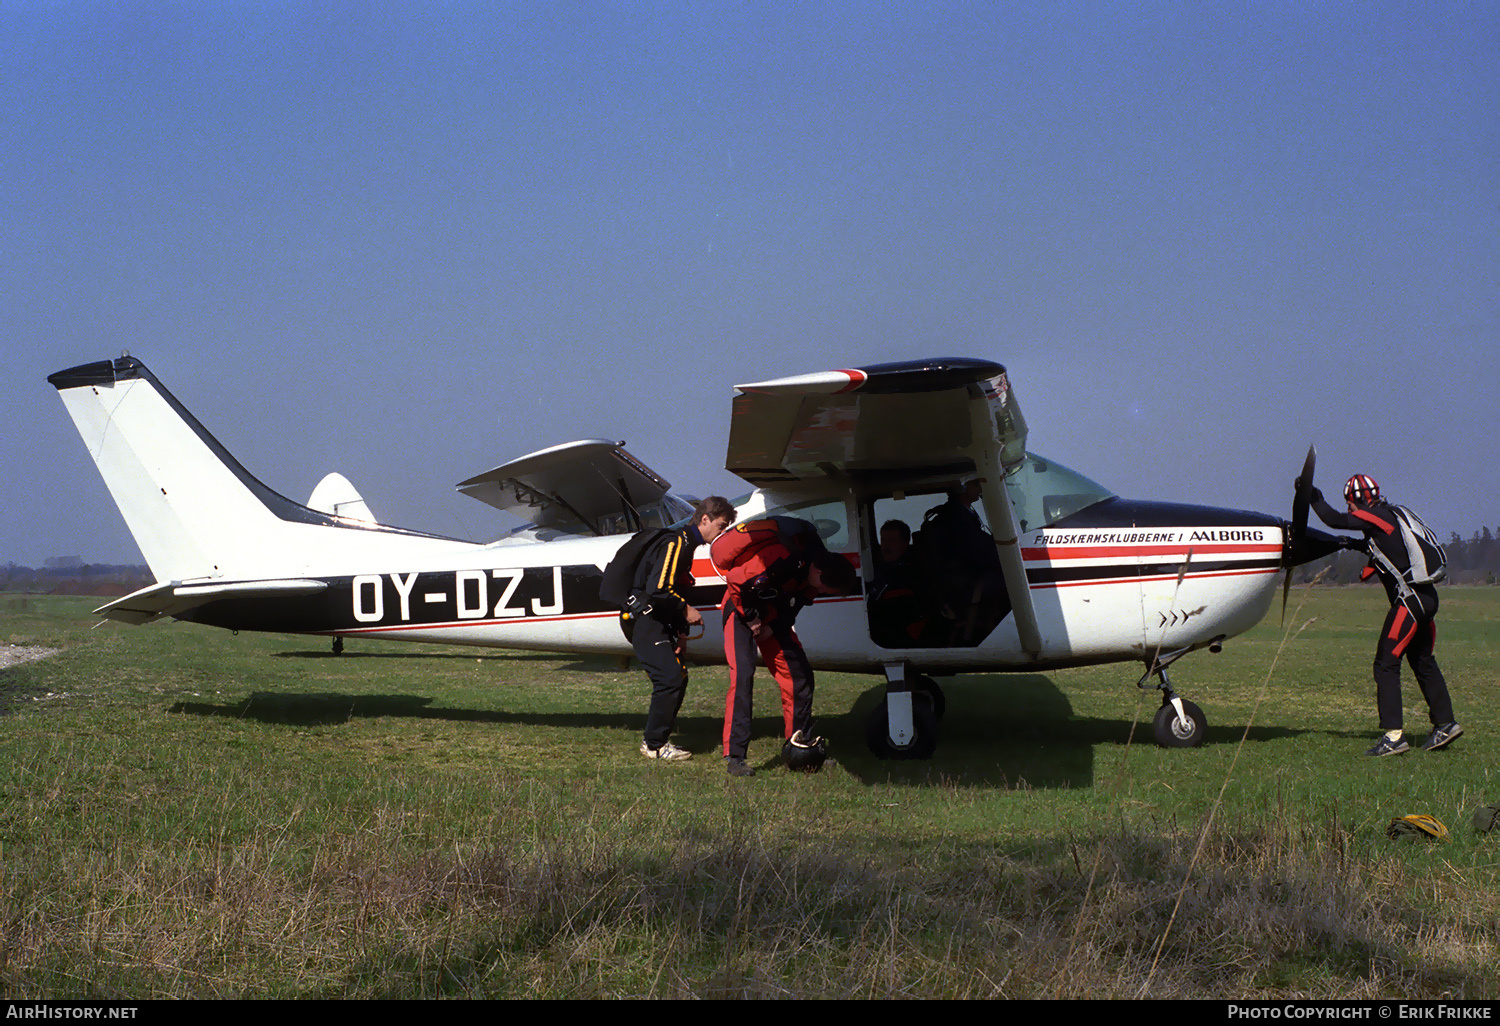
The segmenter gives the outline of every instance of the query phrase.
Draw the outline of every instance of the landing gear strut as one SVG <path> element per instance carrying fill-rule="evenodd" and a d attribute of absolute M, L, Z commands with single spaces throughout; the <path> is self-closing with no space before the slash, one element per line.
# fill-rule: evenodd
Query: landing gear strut
<path fill-rule="evenodd" d="M 942 690 L 931 678 L 918 674 L 908 676 L 905 664 L 888 664 L 886 668 L 887 684 L 886 696 L 873 711 L 867 723 L 867 746 L 877 758 L 892 760 L 931 758 L 937 746 L 940 720 L 946 704 Z"/>

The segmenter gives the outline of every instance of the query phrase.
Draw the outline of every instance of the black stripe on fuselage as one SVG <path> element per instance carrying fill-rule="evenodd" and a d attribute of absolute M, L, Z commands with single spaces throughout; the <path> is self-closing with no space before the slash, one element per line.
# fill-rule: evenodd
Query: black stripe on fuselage
<path fill-rule="evenodd" d="M 315 595 L 262 598 L 225 598 L 182 612 L 180 619 L 236 630 L 290 633 L 351 633 L 431 626 L 459 626 L 619 613 L 617 608 L 599 600 L 600 571 L 595 565 L 405 572 L 321 578 L 328 588 Z M 688 600 L 697 607 L 715 606 L 723 599 L 724 584 L 698 585 L 688 591 Z"/>
<path fill-rule="evenodd" d="M 1150 564 L 1122 563 L 1081 567 L 1028 567 L 1027 572 L 1028 583 L 1032 586 L 1114 581 L 1121 582 L 1131 578 L 1172 577 L 1183 571 L 1183 563 L 1164 563 Z M 1187 565 L 1188 576 L 1210 576 L 1230 573 L 1275 571 L 1280 569 L 1281 561 L 1273 559 L 1217 560 L 1210 562 L 1192 562 Z"/>
<path fill-rule="evenodd" d="M 1271 515 L 1252 511 L 1112 497 L 1087 507 L 1044 528 L 1028 529 L 1052 531 L 1114 528 L 1123 529 L 1166 527 L 1193 528 L 1214 528 L 1258 527 L 1282 529 L 1284 521 Z"/>
<path fill-rule="evenodd" d="M 1258 512 L 1112 497 L 1029 534 L 1111 530 L 1119 532 L 1165 528 L 1198 529 L 1219 533 L 1229 530 L 1252 528 L 1281 531 L 1285 523 L 1274 516 Z M 1181 572 L 1185 561 L 1189 575 L 1276 571 L 1282 567 L 1281 560 L 1258 555 L 1239 559 L 1216 554 L 1206 559 L 1145 563 L 1113 563 L 1105 565 L 1028 567 L 1027 574 L 1030 585 L 1067 584 L 1141 577 L 1173 576 Z M 1191 548 L 1190 541 L 1184 543 L 1185 551 Z"/>

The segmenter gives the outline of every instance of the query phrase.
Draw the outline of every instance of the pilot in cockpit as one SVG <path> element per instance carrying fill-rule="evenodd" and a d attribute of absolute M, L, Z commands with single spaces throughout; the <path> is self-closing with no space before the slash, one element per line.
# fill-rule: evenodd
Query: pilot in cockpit
<path fill-rule="evenodd" d="M 952 626 L 946 645 L 973 645 L 986 636 L 1010 608 L 995 540 L 972 506 L 981 497 L 983 478 L 973 477 L 950 490 L 948 500 L 928 511 L 924 518 L 922 532 L 926 545 L 924 570 L 934 602 Z"/>

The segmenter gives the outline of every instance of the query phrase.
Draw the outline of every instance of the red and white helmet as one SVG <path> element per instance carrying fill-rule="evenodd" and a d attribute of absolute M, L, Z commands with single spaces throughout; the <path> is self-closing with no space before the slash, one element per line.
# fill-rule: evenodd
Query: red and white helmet
<path fill-rule="evenodd" d="M 1344 494 L 1346 501 L 1361 506 L 1366 506 L 1379 500 L 1380 496 L 1379 486 L 1371 477 L 1361 474 L 1356 474 L 1347 480 Z"/>

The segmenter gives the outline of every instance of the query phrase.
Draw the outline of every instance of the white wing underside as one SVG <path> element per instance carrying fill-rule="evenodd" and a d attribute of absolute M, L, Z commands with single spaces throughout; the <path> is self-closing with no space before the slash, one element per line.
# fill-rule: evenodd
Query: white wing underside
<path fill-rule="evenodd" d="M 509 512 L 535 527 L 579 534 L 609 534 L 638 529 L 637 521 L 646 511 L 667 506 L 670 513 L 680 512 L 681 501 L 669 495 L 670 483 L 628 453 L 623 444 L 603 439 L 586 439 L 554 446 L 524 456 L 457 484 L 458 490 L 496 508 Z"/>

